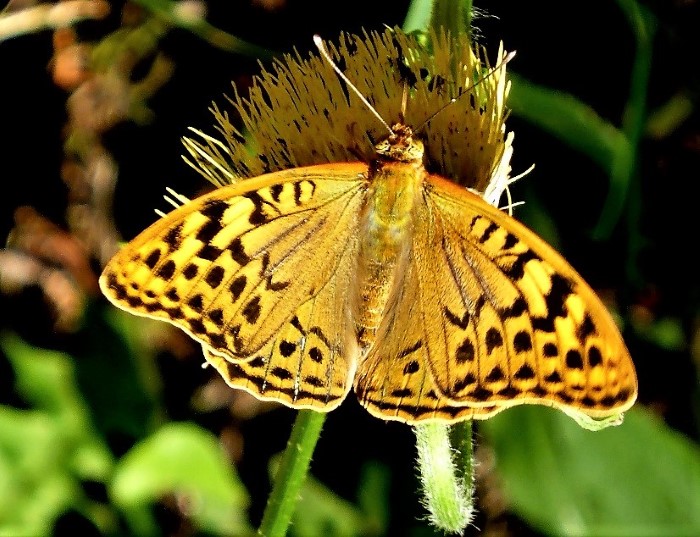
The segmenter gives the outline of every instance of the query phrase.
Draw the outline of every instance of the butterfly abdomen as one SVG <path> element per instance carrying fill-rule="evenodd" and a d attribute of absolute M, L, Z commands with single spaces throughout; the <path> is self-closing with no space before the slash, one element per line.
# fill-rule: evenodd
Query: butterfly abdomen
<path fill-rule="evenodd" d="M 355 320 L 360 348 L 368 349 L 374 341 L 377 329 L 384 315 L 411 254 L 413 234 L 413 214 L 425 172 L 420 162 L 399 162 L 391 161 L 377 161 L 370 169 L 368 193 L 361 217 L 361 239 L 358 262 L 357 283 L 355 287 L 358 291 L 355 313 Z"/>

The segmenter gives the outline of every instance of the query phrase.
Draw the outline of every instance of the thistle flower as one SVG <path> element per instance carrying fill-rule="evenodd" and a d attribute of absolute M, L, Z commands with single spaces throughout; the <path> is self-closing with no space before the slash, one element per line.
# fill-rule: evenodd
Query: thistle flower
<path fill-rule="evenodd" d="M 491 67 L 482 50 L 473 49 L 467 35 L 452 37 L 446 33 L 432 34 L 432 51 L 422 47 L 416 38 L 388 28 L 382 32 L 369 32 L 362 36 L 342 34 L 337 45 L 328 43 L 331 58 L 388 124 L 402 122 L 420 131 L 426 150 L 426 168 L 480 193 L 492 204 L 496 205 L 509 181 L 513 135 L 505 130 L 506 100 L 509 89 L 504 64 L 475 84 Z M 297 52 L 274 61 L 271 67 L 255 78 L 248 97 L 244 98 L 235 90 L 229 101 L 242 124 L 241 128 L 236 127 L 228 112 L 215 105 L 211 108 L 217 122 L 218 138 L 193 129 L 199 137 L 183 139 L 190 156 L 186 161 L 209 181 L 218 186 L 284 169 L 331 162 L 370 161 L 374 156 L 374 144 L 386 134 L 385 128 L 360 100 L 339 81 L 331 66 L 317 54 L 305 59 Z M 406 92 L 405 117 L 402 109 Z M 501 48 L 498 59 L 505 57 Z"/>

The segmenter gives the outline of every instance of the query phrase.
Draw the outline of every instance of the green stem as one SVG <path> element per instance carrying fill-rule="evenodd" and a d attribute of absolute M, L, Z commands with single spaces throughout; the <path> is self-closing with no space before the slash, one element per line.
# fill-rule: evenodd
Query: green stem
<path fill-rule="evenodd" d="M 627 146 L 615 157 L 610 173 L 610 191 L 593 234 L 598 239 L 608 239 L 621 215 L 630 192 L 636 171 L 638 148 L 644 129 L 646 114 L 646 102 L 652 58 L 653 42 L 656 24 L 652 14 L 633 0 L 618 0 L 617 3 L 626 16 L 636 41 L 636 51 L 631 75 L 630 90 L 622 125 L 622 130 L 628 142 Z"/>
<path fill-rule="evenodd" d="M 404 22 L 403 29 L 406 33 L 417 32 L 428 33 L 430 26 L 437 31 L 447 28 L 453 36 L 465 34 L 471 35 L 471 27 L 473 15 L 473 6 L 472 0 L 412 0 Z"/>
<path fill-rule="evenodd" d="M 432 524 L 443 531 L 451 533 L 461 533 L 471 521 L 473 513 L 473 466 L 471 430 L 471 422 L 466 421 L 454 426 L 451 432 L 449 425 L 434 423 L 414 427 L 418 456 L 418 465 L 423 492 L 423 502 L 429 513 L 429 518 Z M 455 442 L 455 449 L 450 443 L 451 436 Z"/>
<path fill-rule="evenodd" d="M 431 25 L 437 32 L 442 28 L 448 29 L 453 36 L 464 35 L 462 34 L 471 35 L 472 7 L 472 0 L 434 0 L 433 7 Z"/>
<path fill-rule="evenodd" d="M 265 510 L 261 524 L 258 530 L 258 535 L 266 537 L 283 537 L 286 533 L 289 526 L 294 512 L 301 488 L 306 478 L 311 458 L 327 414 L 309 410 L 300 410 L 295 421 L 289 441 L 274 481 L 274 485 Z"/>
<path fill-rule="evenodd" d="M 466 420 L 452 425 L 449 432 L 451 444 L 454 450 L 454 457 L 456 464 L 458 474 L 461 479 L 464 489 L 468 491 L 472 489 L 474 485 L 473 462 L 473 451 L 472 424 L 472 420 Z"/>

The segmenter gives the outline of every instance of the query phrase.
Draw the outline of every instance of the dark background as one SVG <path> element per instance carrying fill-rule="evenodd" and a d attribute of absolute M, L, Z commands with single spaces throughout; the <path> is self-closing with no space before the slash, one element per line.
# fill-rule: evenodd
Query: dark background
<path fill-rule="evenodd" d="M 686 349 L 667 350 L 627 329 L 625 334 L 640 379 L 640 402 L 659 410 L 668 425 L 698 441 L 697 377 L 691 344 L 698 346 L 697 185 L 700 169 L 700 128 L 696 109 L 666 137 L 642 139 L 633 207 L 628 207 L 609 238 L 599 242 L 590 237 L 608 191 L 608 175 L 586 156 L 513 114 L 508 124 L 515 133 L 514 174 L 536 164 L 535 170 L 513 187 L 514 197 L 542 210 L 553 224 L 558 248 L 593 287 L 614 293 L 624 316 L 635 306 L 643 306 L 653 318 L 674 318 L 689 343 Z M 207 130 L 213 121 L 206 108 L 230 91 L 231 80 L 244 87 L 258 69 L 257 60 L 218 50 L 185 30 L 173 29 L 158 46 L 176 64 L 173 76 L 147 103 L 155 115 L 150 124 L 120 123 L 106 133 L 103 142 L 120 167 L 114 206 L 116 225 L 127 241 L 152 222 L 165 186 L 192 197 L 207 184 L 181 161 L 181 139 L 190 125 Z M 620 125 L 629 88 L 635 41 L 616 2 L 514 2 L 494 0 L 475 4 L 485 12 L 474 21 L 480 42 L 493 54 L 501 40 L 518 54 L 509 69 L 537 84 L 571 93 L 613 124 Z M 67 191 L 60 174 L 67 93 L 52 82 L 48 65 L 52 56 L 51 31 L 44 31 L 0 43 L 3 187 L 0 197 L 0 236 L 6 237 L 13 226 L 14 208 L 27 204 L 64 228 Z M 413 436 L 408 427 L 371 418 L 351 397 L 328 418 L 313 463 L 314 474 L 337 494 L 353 500 L 362 463 L 376 459 L 391 469 L 392 535 L 403 535 L 421 525 L 415 478 Z M 209 22 L 253 43 L 276 51 L 311 50 L 314 32 L 333 39 L 341 30 L 350 32 L 403 24 L 407 2 L 358 2 L 346 3 L 283 1 L 272 11 L 245 1 L 209 3 Z M 698 3 L 677 1 L 644 2 L 658 19 L 648 99 L 648 109 L 653 112 L 675 94 L 685 91 L 697 105 L 699 74 L 695 50 L 700 50 Z M 261 515 L 268 490 L 266 466 L 270 456 L 284 449 L 294 412 L 280 409 L 237 423 L 245 443 L 238 469 L 254 501 L 249 515 L 254 525 Z M 212 376 L 199 368 L 198 351 L 193 344 L 185 360 L 161 353 L 156 363 L 163 382 L 163 404 L 169 420 L 194 420 L 216 433 L 231 425 L 226 411 L 198 412 L 189 403 L 192 393 Z M 51 330 L 51 313 L 36 290 L 29 289 L 19 296 L 0 297 L 0 329 L 16 331 L 35 345 L 74 350 L 85 333 L 63 334 Z M 83 22 L 76 26 L 80 41 L 96 40 L 119 25 L 119 3 L 112 3 L 112 16 L 101 22 Z M 511 514 L 505 514 L 509 535 L 537 534 Z M 125 452 L 136 439 L 122 434 L 108 438 L 116 453 Z M 5 366 L 2 401 L 12 401 L 10 374 Z M 533 223 L 538 218 L 526 209 L 515 215 Z M 475 523 L 479 528 L 490 527 L 482 513 Z M 147 68 L 148 60 L 133 75 Z M 105 307 L 103 299 L 92 306 Z"/>

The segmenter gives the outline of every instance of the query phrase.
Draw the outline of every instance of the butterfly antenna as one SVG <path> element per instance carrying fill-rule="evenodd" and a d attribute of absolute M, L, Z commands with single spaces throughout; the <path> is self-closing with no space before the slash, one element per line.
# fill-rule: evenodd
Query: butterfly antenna
<path fill-rule="evenodd" d="M 414 133 L 418 133 L 432 120 L 440 113 L 459 99 L 469 94 L 468 92 L 482 82 L 491 76 L 509 62 L 515 56 L 516 52 L 513 51 L 506 54 L 506 55 L 496 66 L 465 89 L 456 97 L 450 99 L 450 101 L 440 108 L 425 120 L 419 127 L 414 130 Z"/>
<path fill-rule="evenodd" d="M 315 44 L 321 54 L 338 75 L 357 96 L 381 123 L 391 135 L 395 134 L 391 128 L 376 110 L 348 78 L 338 67 L 334 62 L 327 51 L 323 42 L 319 35 L 314 35 L 313 38 Z"/>

